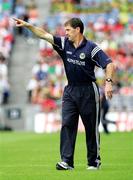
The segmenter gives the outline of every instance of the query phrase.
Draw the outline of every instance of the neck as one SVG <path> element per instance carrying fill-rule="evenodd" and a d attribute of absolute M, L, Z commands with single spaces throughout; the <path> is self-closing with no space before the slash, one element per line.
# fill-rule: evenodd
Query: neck
<path fill-rule="evenodd" d="M 73 44 L 76 49 L 81 43 L 83 39 L 84 38 L 82 34 L 78 36 L 75 40 Z"/>

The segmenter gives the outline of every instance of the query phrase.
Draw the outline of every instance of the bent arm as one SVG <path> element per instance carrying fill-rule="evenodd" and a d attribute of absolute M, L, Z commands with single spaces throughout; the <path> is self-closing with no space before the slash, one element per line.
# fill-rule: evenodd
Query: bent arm
<path fill-rule="evenodd" d="M 12 18 L 15 20 L 17 28 L 18 27 L 24 27 L 28 29 L 38 37 L 47 41 L 52 44 L 54 44 L 53 35 L 47 32 L 43 29 L 39 27 L 34 26 L 31 24 L 27 22 L 17 18 Z"/>
<path fill-rule="evenodd" d="M 113 63 L 109 63 L 106 67 L 105 72 L 106 72 L 105 77 L 106 75 L 106 79 L 111 79 L 113 82 L 114 71 L 115 73 L 115 67 Z M 112 82 L 110 82 L 106 81 L 105 86 L 105 95 L 108 100 L 108 98 L 111 99 L 113 95 L 113 89 Z"/>
<path fill-rule="evenodd" d="M 111 79 L 113 80 L 114 71 L 115 67 L 114 69 L 114 64 L 113 63 L 109 63 L 109 65 L 108 63 L 105 70 L 106 74 L 106 79 L 110 78 Z"/>

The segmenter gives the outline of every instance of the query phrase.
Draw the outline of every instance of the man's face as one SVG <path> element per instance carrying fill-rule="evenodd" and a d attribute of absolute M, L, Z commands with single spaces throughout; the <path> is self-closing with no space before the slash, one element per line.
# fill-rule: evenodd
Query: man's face
<path fill-rule="evenodd" d="M 75 40 L 78 34 L 79 34 L 80 28 L 78 27 L 74 29 L 74 27 L 73 29 L 70 25 L 66 25 L 68 26 L 65 26 L 65 34 L 68 38 L 70 41 L 75 42 Z"/>

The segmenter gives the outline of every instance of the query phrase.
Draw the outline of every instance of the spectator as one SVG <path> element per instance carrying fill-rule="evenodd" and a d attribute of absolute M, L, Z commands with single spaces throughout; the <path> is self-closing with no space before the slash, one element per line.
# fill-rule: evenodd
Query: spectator
<path fill-rule="evenodd" d="M 115 124 L 115 121 L 108 120 L 107 117 L 107 113 L 109 112 L 109 108 L 110 106 L 109 101 L 105 96 L 104 87 L 102 86 L 104 85 L 100 86 L 100 94 L 101 108 L 101 121 L 103 128 L 104 132 L 107 134 L 109 134 L 110 133 L 108 128 L 108 124 L 113 123 L 111 124 Z"/>

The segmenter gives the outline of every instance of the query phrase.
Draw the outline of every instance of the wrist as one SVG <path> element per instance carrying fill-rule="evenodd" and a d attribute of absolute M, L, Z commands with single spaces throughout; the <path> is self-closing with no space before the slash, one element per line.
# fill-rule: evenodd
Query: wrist
<path fill-rule="evenodd" d="M 31 23 L 25 22 L 25 27 L 29 28 L 30 27 L 33 25 L 29 24 Z"/>
<path fill-rule="evenodd" d="M 109 83 L 113 83 L 113 80 L 110 78 L 106 78 L 106 82 Z"/>

